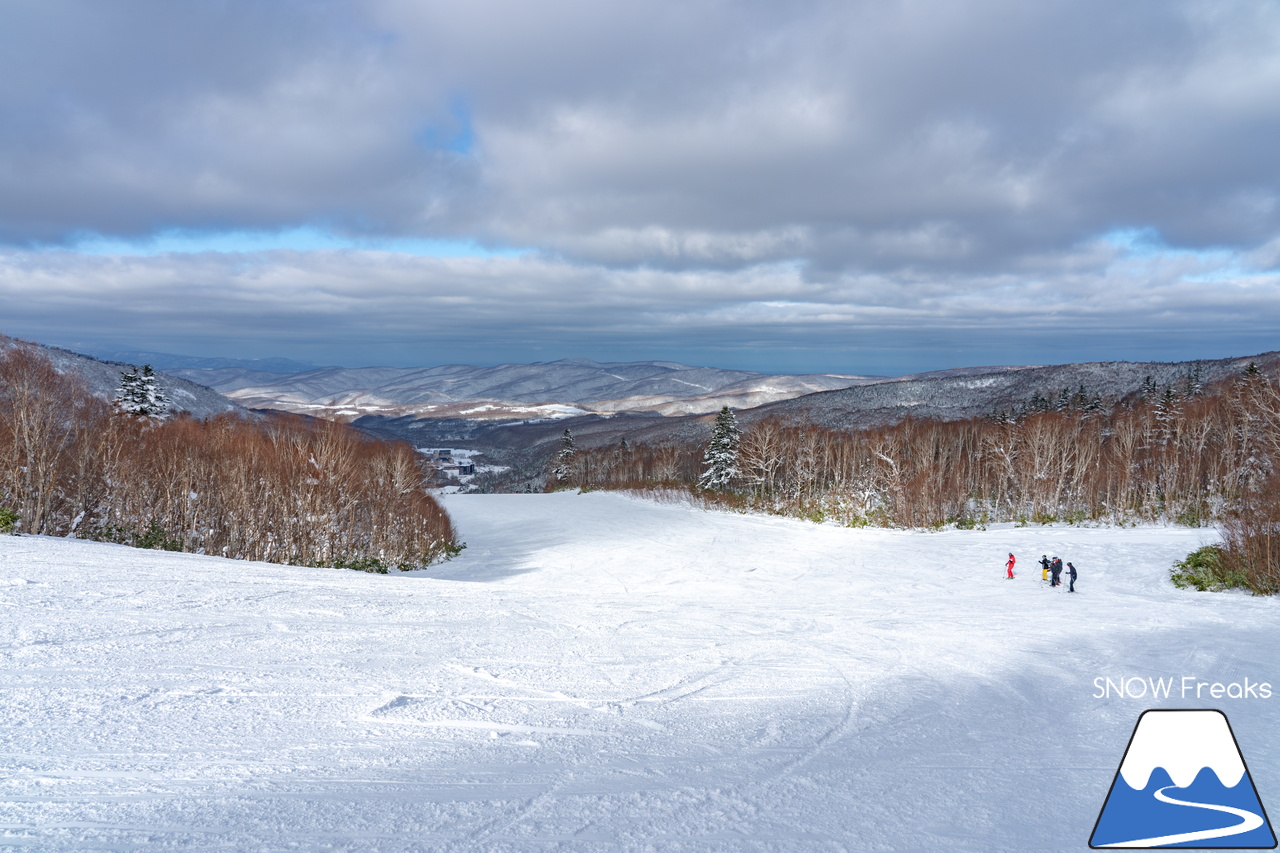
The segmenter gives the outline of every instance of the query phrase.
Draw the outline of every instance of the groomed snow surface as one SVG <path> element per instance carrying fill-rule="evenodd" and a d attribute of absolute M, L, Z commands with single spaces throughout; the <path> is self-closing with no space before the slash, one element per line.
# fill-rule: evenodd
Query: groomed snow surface
<path fill-rule="evenodd" d="M 71 540 L 0 536 L 0 845 L 23 850 L 688 850 L 1083 851 L 1140 712 L 1150 707 L 1221 707 L 1228 715 L 1264 804 L 1280 811 L 1280 667 L 1280 602 L 1241 595 L 1180 592 L 1167 581 L 1171 562 L 1214 537 L 1212 530 L 1016 528 L 936 533 L 842 529 L 791 520 L 721 513 L 609 494 L 454 495 L 445 500 L 469 546 L 458 559 L 429 571 L 390 576 L 229 561 Z M 1221 682 L 1270 681 L 1276 699 L 1095 699 L 1094 678 L 1183 677 Z M 1034 560 L 1058 554 L 1080 568 L 1079 595 L 1047 589 Z M 1019 556 L 1019 577 L 1005 581 L 1003 564 L 1010 550 Z"/>

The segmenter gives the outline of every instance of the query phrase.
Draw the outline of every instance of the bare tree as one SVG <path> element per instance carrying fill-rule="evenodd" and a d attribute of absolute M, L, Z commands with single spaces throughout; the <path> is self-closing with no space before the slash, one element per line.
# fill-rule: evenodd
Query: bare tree
<path fill-rule="evenodd" d="M 29 345 L 16 343 L 0 355 L 0 442 L 3 446 L 5 492 L 8 500 L 16 505 L 19 529 L 29 533 L 49 532 L 52 513 L 60 497 L 61 476 L 72 455 L 79 417 L 89 400 L 86 390 L 72 378 L 58 373 L 50 362 Z"/>

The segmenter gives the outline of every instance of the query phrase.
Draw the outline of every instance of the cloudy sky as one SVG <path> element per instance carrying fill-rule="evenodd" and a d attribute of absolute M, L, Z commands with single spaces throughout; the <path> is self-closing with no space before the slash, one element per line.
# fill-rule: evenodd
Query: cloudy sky
<path fill-rule="evenodd" d="M 961 365 L 1212 358 L 1280 348 L 1280 3 L 1151 0 L 839 0 L 831 2 L 392 0 L 3 0 L 0 4 L 0 333 L 91 351 L 146 349 L 208 356 L 281 357 L 344 365 L 662 359 L 761 370 L 896 374 Z"/>

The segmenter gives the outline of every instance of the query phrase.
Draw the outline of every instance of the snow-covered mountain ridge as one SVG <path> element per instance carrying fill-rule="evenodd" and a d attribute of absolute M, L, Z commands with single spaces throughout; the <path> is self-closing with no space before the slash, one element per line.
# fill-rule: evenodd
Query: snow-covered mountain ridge
<path fill-rule="evenodd" d="M 719 410 L 723 406 L 746 408 L 812 393 L 873 381 L 879 377 L 826 374 L 778 375 L 660 362 L 599 363 L 584 359 L 567 359 L 548 363 L 506 364 L 490 367 L 455 365 L 415 368 L 320 368 L 298 373 L 282 374 L 236 367 L 217 369 L 177 369 L 171 372 L 214 388 L 245 407 L 278 409 L 322 416 L 353 417 L 364 415 L 492 419 L 521 419 L 530 417 L 528 406 L 559 405 L 597 413 L 648 412 L 666 415 L 700 414 Z M 462 410 L 477 402 L 490 403 L 490 408 L 476 415 Z"/>
<path fill-rule="evenodd" d="M 1039 396 L 1053 402 L 1064 390 L 1070 394 L 1083 389 L 1086 395 L 1111 402 L 1139 391 L 1146 383 L 1160 390 L 1167 386 L 1184 393 L 1189 382 L 1205 384 L 1240 375 L 1251 362 L 1270 374 L 1280 370 L 1280 351 L 1249 356 L 1181 362 L 1097 362 L 1042 366 L 969 368 L 897 377 L 766 404 L 744 415 L 747 423 L 772 415 L 828 427 L 860 427 L 896 423 L 906 416 L 951 421 L 983 416 L 993 412 L 1011 410 Z"/>
<path fill-rule="evenodd" d="M 237 368 L 174 370 L 175 374 L 210 385 L 247 408 L 270 408 L 344 419 L 511 421 L 633 413 L 662 417 L 642 427 L 656 439 L 678 438 L 690 429 L 681 423 L 689 417 L 699 419 L 727 405 L 740 412 L 746 424 L 772 415 L 820 425 L 846 428 L 892 424 L 906 417 L 958 420 L 1023 406 L 1036 395 L 1052 399 L 1065 390 L 1113 400 L 1138 391 L 1147 382 L 1159 387 L 1184 385 L 1193 378 L 1203 384 L 1238 374 L 1252 361 L 1268 372 L 1280 368 L 1280 352 L 1259 355 L 1184 362 L 1099 362 L 1043 366 L 1002 366 L 957 368 L 896 377 L 825 374 L 775 375 L 662 362 L 600 363 L 579 359 L 525 365 L 507 364 L 491 367 L 457 365 L 417 368 L 322 368 L 289 375 Z"/>

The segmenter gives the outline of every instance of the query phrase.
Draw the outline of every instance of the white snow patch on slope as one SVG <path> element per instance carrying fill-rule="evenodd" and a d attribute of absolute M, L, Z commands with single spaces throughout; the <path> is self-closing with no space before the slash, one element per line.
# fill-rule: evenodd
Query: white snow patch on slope
<path fill-rule="evenodd" d="M 1009 528 L 937 533 L 845 529 L 638 501 L 614 494 L 460 495 L 444 499 L 469 547 L 457 559 L 427 572 L 388 576 L 239 562 L 70 540 L 0 535 L 0 846 L 37 850 L 155 849 L 405 851 L 812 851 L 817 850 L 1082 851 L 1137 718 L 1151 700 L 1093 699 L 1095 677 L 1155 674 L 1279 681 L 1280 609 L 1274 600 L 1176 591 L 1168 581 L 1169 563 L 1214 537 L 1210 530 Z M 1262 796 L 1280 789 L 1279 701 L 1239 701 L 1228 709 Z M 1072 560 L 1082 573 L 1075 596 L 1040 586 L 1037 569 L 1002 580 L 1010 549 L 1026 564 L 1048 551 Z"/>

